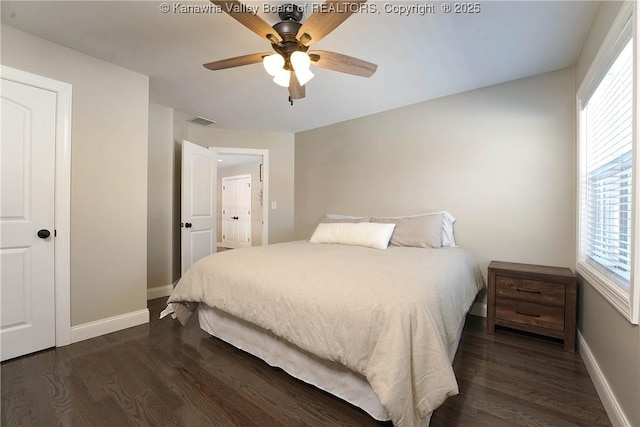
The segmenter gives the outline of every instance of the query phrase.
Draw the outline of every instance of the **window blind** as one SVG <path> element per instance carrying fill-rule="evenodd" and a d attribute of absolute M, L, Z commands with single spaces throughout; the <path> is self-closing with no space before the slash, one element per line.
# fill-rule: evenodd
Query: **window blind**
<path fill-rule="evenodd" d="M 613 279 L 615 283 L 628 291 L 630 282 L 631 264 L 632 189 L 633 105 L 633 41 L 629 39 L 586 103 L 582 103 L 582 120 L 585 155 L 583 182 L 584 193 L 582 198 L 583 228 L 582 235 L 586 261 Z"/>

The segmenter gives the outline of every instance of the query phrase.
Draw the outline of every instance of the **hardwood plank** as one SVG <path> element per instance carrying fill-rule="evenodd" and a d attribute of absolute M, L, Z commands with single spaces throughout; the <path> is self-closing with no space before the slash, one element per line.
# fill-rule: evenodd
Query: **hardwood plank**
<path fill-rule="evenodd" d="M 70 425 L 87 426 L 93 426 L 97 427 L 104 426 L 128 426 L 132 425 L 125 414 L 113 399 L 106 397 L 97 401 L 91 400 L 81 377 L 74 374 L 68 377 L 68 382 L 73 398 L 74 414 L 78 422 Z M 51 420 L 64 425 L 53 417 Z"/>
<path fill-rule="evenodd" d="M 375 420 L 362 411 L 335 397 L 295 379 L 284 372 L 201 331 L 193 319 L 184 328 L 172 319 L 157 319 L 166 299 L 149 301 L 151 323 L 60 348 L 53 349 L 5 362 L 0 366 L 2 406 L 0 421 L 3 426 L 57 425 L 66 426 L 194 426 L 206 425 L 227 426 L 392 426 Z M 449 398 L 433 415 L 431 425 L 437 427 L 474 426 L 610 426 L 609 421 L 579 355 L 564 352 L 561 341 L 498 328 L 495 334 L 485 333 L 485 319 L 469 316 L 454 364 L 461 394 Z"/>
<path fill-rule="evenodd" d="M 450 405 L 456 405 L 458 410 L 468 414 L 473 412 L 473 424 L 453 424 L 458 425 L 500 425 L 504 423 L 529 426 L 544 425 L 560 426 L 565 425 L 581 425 L 606 426 L 610 423 L 579 355 L 565 352 L 560 341 L 513 331 L 499 330 L 494 334 L 486 333 L 484 319 L 469 316 L 457 355 L 453 363 L 460 389 L 460 395 L 449 399 L 434 414 L 433 420 L 438 421 L 441 412 L 449 411 Z M 502 422 L 496 422 L 495 417 L 500 418 Z M 475 413 L 466 406 L 476 409 Z M 460 409 L 460 399 L 464 401 Z"/>

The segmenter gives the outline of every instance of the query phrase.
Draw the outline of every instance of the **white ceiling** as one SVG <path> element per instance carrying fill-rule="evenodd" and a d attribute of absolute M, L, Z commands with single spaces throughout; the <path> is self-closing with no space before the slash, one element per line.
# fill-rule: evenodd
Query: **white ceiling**
<path fill-rule="evenodd" d="M 307 97 L 289 106 L 287 89 L 275 85 L 260 64 L 217 71 L 205 70 L 203 63 L 251 53 L 271 51 L 270 44 L 224 13 L 162 13 L 158 1 L 3 1 L 1 5 L 3 23 L 76 50 L 149 76 L 151 101 L 217 121 L 217 127 L 286 132 L 298 132 L 444 96 L 568 67 L 574 64 L 599 3 L 594 1 L 482 1 L 480 14 L 458 14 L 441 12 L 442 2 L 433 2 L 434 14 L 403 16 L 385 11 L 385 5 L 426 4 L 422 2 L 385 2 L 373 0 L 379 13 L 359 13 L 352 16 L 333 32 L 313 46 L 314 49 L 335 51 L 379 64 L 377 73 L 368 79 L 312 67 L 315 77 L 306 86 Z M 261 9 L 260 15 L 271 25 L 278 21 L 277 15 L 263 13 L 265 3 L 286 3 L 270 1 L 244 1 Z M 165 1 L 171 8 L 180 4 L 209 4 L 205 2 Z M 310 9 L 313 2 L 293 1 Z"/>

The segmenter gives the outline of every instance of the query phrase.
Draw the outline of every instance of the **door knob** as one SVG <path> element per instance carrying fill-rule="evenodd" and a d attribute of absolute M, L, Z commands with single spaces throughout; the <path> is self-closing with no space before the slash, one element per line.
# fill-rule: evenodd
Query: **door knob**
<path fill-rule="evenodd" d="M 42 239 L 45 239 L 49 237 L 51 233 L 50 232 L 50 231 L 46 229 L 42 229 L 37 232 L 37 236 Z"/>
<path fill-rule="evenodd" d="M 192 227 L 192 223 L 187 222 L 186 224 L 185 222 L 185 228 L 190 228 Z"/>

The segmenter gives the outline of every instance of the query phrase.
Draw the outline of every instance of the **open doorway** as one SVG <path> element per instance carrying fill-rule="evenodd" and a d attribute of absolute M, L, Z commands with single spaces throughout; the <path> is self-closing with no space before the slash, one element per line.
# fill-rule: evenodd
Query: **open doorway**
<path fill-rule="evenodd" d="M 217 154 L 217 180 L 216 187 L 218 204 L 217 205 L 217 250 L 219 251 L 242 247 L 264 245 L 268 244 L 268 150 L 231 148 L 211 147 Z M 243 177 L 242 184 L 246 191 L 240 192 L 230 183 L 237 182 L 237 177 Z M 244 194 L 245 201 L 238 204 L 237 194 Z"/>

